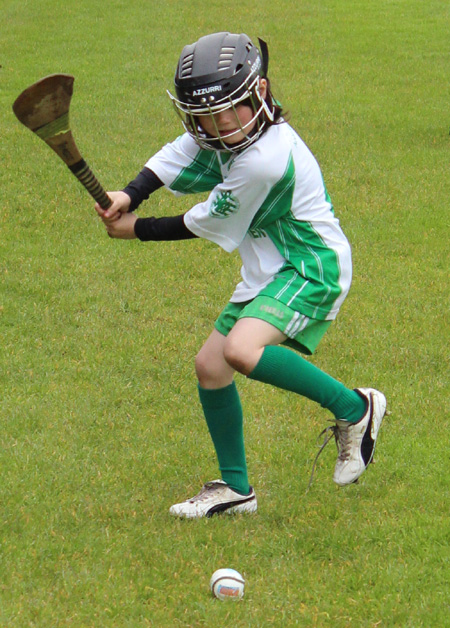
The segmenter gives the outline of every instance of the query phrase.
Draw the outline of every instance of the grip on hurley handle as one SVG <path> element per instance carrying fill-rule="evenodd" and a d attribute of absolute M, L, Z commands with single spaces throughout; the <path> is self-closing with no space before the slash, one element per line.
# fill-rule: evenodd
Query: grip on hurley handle
<path fill-rule="evenodd" d="M 97 179 L 84 159 L 83 159 L 70 166 L 68 166 L 71 171 L 78 179 L 96 201 L 98 202 L 102 209 L 107 209 L 112 205 L 112 201 L 108 196 L 104 189 Z"/>

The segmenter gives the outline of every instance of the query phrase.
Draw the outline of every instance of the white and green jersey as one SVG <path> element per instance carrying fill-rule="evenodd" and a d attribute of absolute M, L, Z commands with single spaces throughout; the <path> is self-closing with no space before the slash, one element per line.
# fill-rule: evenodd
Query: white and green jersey
<path fill-rule="evenodd" d="M 210 191 L 207 200 L 193 206 L 184 217 L 187 228 L 196 235 L 214 242 L 228 252 L 238 249 L 242 260 L 241 281 L 237 286 L 230 300 L 234 302 L 249 301 L 259 294 L 269 295 L 308 317 L 323 320 L 334 319 L 349 290 L 351 279 L 351 253 L 349 244 L 336 218 L 316 159 L 295 131 L 287 123 L 272 126 L 252 145 L 240 153 L 232 154 L 200 149 L 189 135 L 185 134 L 163 148 L 147 162 L 146 166 L 156 174 L 168 189 L 177 194 L 183 194 Z"/>

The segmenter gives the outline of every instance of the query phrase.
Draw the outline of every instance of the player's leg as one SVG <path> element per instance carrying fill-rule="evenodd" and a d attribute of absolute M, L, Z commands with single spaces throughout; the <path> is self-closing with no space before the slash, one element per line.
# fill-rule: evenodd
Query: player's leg
<path fill-rule="evenodd" d="M 334 429 L 338 442 L 339 455 L 333 479 L 338 485 L 344 485 L 354 482 L 363 472 L 372 459 L 379 428 L 386 410 L 386 401 L 383 394 L 373 389 L 350 390 L 341 383 L 300 356 L 284 347 L 273 345 L 287 339 L 279 330 L 274 330 L 274 323 L 281 327 L 286 323 L 281 321 L 283 308 L 280 304 L 277 318 L 269 317 L 272 322 L 257 318 L 241 318 L 235 325 L 228 336 L 224 348 L 224 355 L 230 366 L 253 379 L 295 392 L 319 403 L 334 414 L 336 421 Z M 321 323 L 304 317 L 302 333 L 297 336 L 306 348 L 310 347 L 312 351 L 326 328 Z M 253 304 L 245 311 L 260 314 L 261 310 Z"/>
<path fill-rule="evenodd" d="M 243 415 L 239 395 L 233 379 L 235 371 L 225 360 L 223 354 L 223 347 L 226 339 L 224 335 L 215 329 L 205 343 L 196 358 L 196 371 L 199 383 L 198 390 L 206 421 L 216 452 L 222 479 L 206 483 L 199 494 L 185 502 L 173 505 L 170 510 L 171 514 L 188 518 L 209 517 L 216 513 L 255 512 L 257 507 L 256 496 L 248 480 L 243 431 Z"/>
<path fill-rule="evenodd" d="M 226 362 L 223 353 L 226 337 L 215 328 L 196 357 L 196 371 L 199 384 L 198 388 L 201 403 L 210 434 L 214 444 L 219 463 L 222 479 L 234 490 L 244 495 L 248 494 L 250 489 L 248 479 L 244 443 L 242 406 L 234 379 L 235 369 Z"/>
<path fill-rule="evenodd" d="M 358 422 L 366 411 L 366 403 L 356 392 L 347 388 L 341 383 L 296 353 L 282 346 L 274 346 L 285 341 L 287 337 L 270 323 L 256 318 L 241 318 L 236 324 L 228 336 L 224 346 L 224 356 L 230 366 L 251 378 L 304 396 L 319 403 L 333 413 L 337 419 L 353 422 Z"/>

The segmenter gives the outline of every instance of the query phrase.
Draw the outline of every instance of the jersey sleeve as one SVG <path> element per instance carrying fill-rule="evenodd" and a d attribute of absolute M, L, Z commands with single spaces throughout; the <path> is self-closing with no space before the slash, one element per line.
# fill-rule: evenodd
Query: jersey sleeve
<path fill-rule="evenodd" d="M 167 144 L 145 163 L 148 169 L 152 170 L 168 189 L 177 195 L 210 191 L 222 180 L 222 176 L 217 154 L 213 151 L 202 150 L 186 132 L 173 142 Z"/>
<path fill-rule="evenodd" d="M 280 164 L 273 163 L 264 151 L 260 151 L 256 145 L 232 161 L 228 174 L 222 182 L 215 186 L 206 201 L 197 204 L 188 211 L 185 216 L 185 223 L 188 229 L 198 236 L 216 243 L 229 253 L 235 250 L 243 241 L 256 215 L 268 197 L 275 183 L 280 178 Z"/>

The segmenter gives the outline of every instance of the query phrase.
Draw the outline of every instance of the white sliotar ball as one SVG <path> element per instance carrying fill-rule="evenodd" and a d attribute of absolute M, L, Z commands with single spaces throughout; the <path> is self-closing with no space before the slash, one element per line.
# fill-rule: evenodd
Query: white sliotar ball
<path fill-rule="evenodd" d="M 210 581 L 210 588 L 213 596 L 223 601 L 226 600 L 240 600 L 244 594 L 244 579 L 240 573 L 233 569 L 225 568 L 214 571 Z"/>

